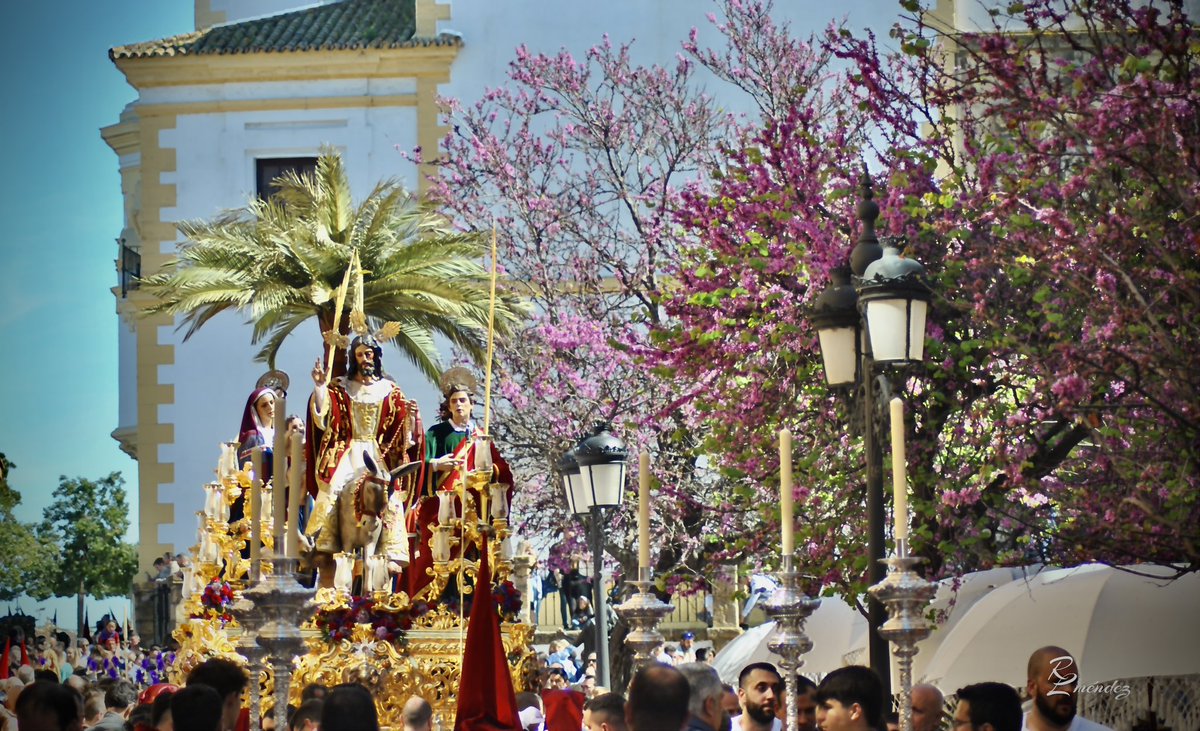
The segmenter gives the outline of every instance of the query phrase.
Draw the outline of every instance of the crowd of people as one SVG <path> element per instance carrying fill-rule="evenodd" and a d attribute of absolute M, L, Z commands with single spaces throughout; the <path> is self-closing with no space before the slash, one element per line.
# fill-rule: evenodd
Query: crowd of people
<path fill-rule="evenodd" d="M 787 713 L 787 693 L 781 672 L 769 662 L 747 664 L 740 672 L 736 687 L 724 683 L 706 659 L 708 648 L 696 648 L 689 637 L 679 644 L 695 657 L 669 653 L 671 662 L 657 662 L 637 672 L 623 695 L 595 685 L 595 658 L 590 656 L 577 683 L 570 680 L 572 648 L 555 642 L 543 660 L 544 668 L 536 692 L 517 694 L 521 731 L 782 731 Z M 954 704 L 948 708 L 942 690 L 924 683 L 911 689 L 912 731 L 1112 731 L 1077 714 L 1078 667 L 1070 653 L 1059 647 L 1043 647 L 1033 653 L 1026 668 L 1028 711 L 1017 689 L 1000 682 L 977 683 L 955 690 Z M 869 667 L 849 666 L 831 672 L 818 683 L 798 674 L 796 706 L 799 731 L 897 731 L 899 716 L 885 697 L 880 680 Z"/>
<path fill-rule="evenodd" d="M 689 659 L 675 664 L 656 662 L 637 670 L 623 694 L 596 685 L 595 654 L 581 662 L 577 649 L 556 641 L 545 655 L 535 689 L 515 696 L 521 731 L 781 731 L 787 712 L 787 693 L 781 672 L 771 663 L 755 662 L 741 669 L 736 687 L 724 684 L 713 667 L 702 660 Z M 227 659 L 211 659 L 192 669 L 182 687 L 159 682 L 140 690 L 134 680 L 74 669 L 68 675 L 26 665 L 12 677 L 0 680 L 0 731 L 249 731 L 249 715 L 242 702 L 250 678 L 241 666 Z M 956 689 L 954 706 L 947 709 L 942 691 L 931 685 L 916 685 L 911 692 L 913 731 L 1112 731 L 1077 714 L 1078 666 L 1068 650 L 1045 646 L 1032 653 L 1027 669 L 1027 711 L 1016 688 L 997 682 L 983 682 Z M 864 666 L 847 666 L 828 673 L 818 683 L 798 675 L 796 705 L 799 731 L 889 731 L 898 721 L 874 671 Z M 314 684 L 303 689 L 299 705 L 288 709 L 288 731 L 380 731 L 375 699 L 365 685 L 347 684 L 329 688 Z M 427 700 L 414 696 L 404 703 L 403 731 L 434 731 L 434 710 Z M 274 717 L 264 713 L 260 731 L 275 731 Z"/>
<path fill-rule="evenodd" d="M 141 689 L 162 681 L 174 659 L 174 642 L 167 646 L 154 645 L 144 646 L 137 632 L 120 628 L 115 620 L 107 616 L 98 623 L 96 631 L 90 636 L 72 640 L 68 633 L 61 631 L 41 632 L 32 641 L 32 648 L 19 631 L 5 642 L 5 666 L 0 669 L 0 679 L 22 678 L 30 683 L 34 677 L 53 678 L 65 683 L 78 676 L 79 682 L 94 683 L 104 678 L 129 680 Z"/>
<path fill-rule="evenodd" d="M 81 675 L 71 675 L 65 683 L 41 674 L 29 683 L 16 677 L 2 681 L 3 705 L 0 715 L 0 731 L 225 731 L 249 731 L 249 713 L 243 706 L 243 696 L 250 679 L 244 668 L 233 661 L 217 658 L 201 663 L 188 674 L 183 687 L 161 682 L 139 691 L 131 680 L 102 677 L 91 683 Z M 288 731 L 318 731 L 321 727 L 351 731 L 380 731 L 374 698 L 366 687 L 358 684 L 345 684 L 330 688 L 316 684 L 303 689 L 300 705 L 288 708 Z M 433 731 L 433 710 L 429 703 L 415 696 L 407 701 L 403 713 L 405 731 Z M 275 731 L 274 716 L 263 714 L 260 731 Z"/>
<path fill-rule="evenodd" d="M 787 694 L 783 677 L 772 663 L 754 662 L 741 670 L 736 688 L 723 684 L 713 667 L 703 662 L 688 662 L 675 666 L 657 662 L 636 672 L 625 697 L 612 693 L 599 694 L 585 703 L 582 719 L 583 731 L 781 731 L 787 714 Z M 916 685 L 911 692 L 913 731 L 1112 731 L 1106 727 L 1077 715 L 1079 667 L 1069 652 L 1060 647 L 1042 647 L 1031 654 L 1026 671 L 1029 708 L 1025 711 L 1019 690 L 1001 682 L 981 682 L 956 689 L 954 706 L 948 714 L 942 692 L 932 685 Z M 818 683 L 798 675 L 796 706 L 799 731 L 885 731 L 898 722 L 876 673 L 864 666 L 846 666 L 830 672 Z M 528 726 L 522 731 L 575 731 L 576 727 Z"/>
<path fill-rule="evenodd" d="M 183 580 L 185 570 L 191 565 L 190 560 L 186 554 L 182 553 L 173 554 L 168 551 L 163 556 L 156 558 L 153 562 L 151 571 L 147 572 L 147 580 L 156 583 L 165 583 L 175 580 Z"/>

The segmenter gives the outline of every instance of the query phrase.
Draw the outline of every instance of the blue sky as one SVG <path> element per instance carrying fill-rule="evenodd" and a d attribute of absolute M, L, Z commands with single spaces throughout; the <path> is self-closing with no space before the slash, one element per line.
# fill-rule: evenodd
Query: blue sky
<path fill-rule="evenodd" d="M 99 128 L 112 124 L 135 94 L 106 56 L 109 47 L 189 31 L 193 25 L 191 0 L 42 0 L 11 5 L 0 28 L 0 60 L 4 69 L 5 112 L 0 121 L 6 146 L 0 202 L 4 231 L 0 247 L 0 339 L 7 354 L 0 369 L 4 418 L 0 425 L 0 450 L 17 466 L 8 479 L 23 495 L 17 516 L 26 521 L 38 520 L 61 476 L 101 477 L 115 470 L 124 474 L 130 489 L 136 489 L 136 464 L 120 451 L 110 434 L 117 425 L 117 320 L 111 288 L 115 283 L 116 239 L 123 224 L 117 158 L 100 137 Z M 136 496 L 131 494 L 131 522 L 136 527 Z"/>

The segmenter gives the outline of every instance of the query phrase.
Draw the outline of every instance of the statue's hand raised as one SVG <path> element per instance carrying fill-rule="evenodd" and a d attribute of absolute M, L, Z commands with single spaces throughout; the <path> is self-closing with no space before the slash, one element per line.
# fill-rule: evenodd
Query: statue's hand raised
<path fill-rule="evenodd" d="M 315 386 L 320 387 L 325 385 L 326 378 L 324 369 L 322 366 L 321 359 L 318 358 L 311 373 L 312 378 Z"/>

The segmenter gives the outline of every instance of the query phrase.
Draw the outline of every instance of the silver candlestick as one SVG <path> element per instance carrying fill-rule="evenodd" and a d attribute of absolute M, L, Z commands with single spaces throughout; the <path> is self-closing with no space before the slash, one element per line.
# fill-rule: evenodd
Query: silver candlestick
<path fill-rule="evenodd" d="M 256 637 L 258 645 L 270 656 L 269 662 L 274 672 L 274 710 L 276 729 L 285 729 L 287 725 L 287 707 L 294 659 L 304 648 L 305 642 L 299 627 L 311 617 L 316 608 L 315 590 L 302 587 L 294 576 L 300 560 L 276 556 L 271 559 L 273 572 L 253 587 L 243 592 L 243 596 L 253 602 L 259 613 L 257 620 L 261 624 Z"/>
<path fill-rule="evenodd" d="M 653 584 L 651 570 L 647 567 L 638 567 L 638 580 L 628 582 L 639 590 L 621 604 L 614 607 L 619 617 L 625 621 L 631 628 L 625 639 L 625 644 L 634 651 L 634 667 L 639 668 L 654 660 L 654 650 L 664 642 L 664 637 L 658 630 L 659 623 L 675 609 L 672 604 L 662 602 L 650 589 Z"/>
<path fill-rule="evenodd" d="M 261 729 L 261 683 L 262 661 L 267 652 L 257 644 L 257 634 L 261 625 L 260 614 L 252 601 L 244 596 L 244 591 L 242 596 L 229 607 L 229 612 L 238 622 L 242 629 L 235 649 L 247 660 L 247 667 L 250 678 L 249 697 L 249 729 Z"/>
<path fill-rule="evenodd" d="M 786 723 L 785 728 L 789 731 L 798 731 L 798 690 L 797 675 L 803 663 L 801 656 L 812 649 L 813 644 L 804 631 L 804 624 L 809 616 L 820 606 L 821 600 L 808 597 L 800 587 L 801 574 L 795 570 L 795 554 L 782 555 L 782 566 L 778 573 L 779 586 L 763 604 L 765 613 L 777 623 L 768 638 L 768 648 L 782 659 L 779 664 L 784 673 L 787 698 Z"/>
<path fill-rule="evenodd" d="M 936 585 L 925 580 L 913 569 L 925 559 L 909 556 L 906 539 L 896 539 L 896 555 L 880 561 L 888 566 L 886 577 L 867 591 L 887 608 L 889 619 L 877 629 L 879 634 L 893 645 L 893 653 L 898 661 L 901 689 L 899 731 L 912 731 L 912 705 L 911 700 L 913 656 L 918 652 L 917 643 L 929 636 L 931 628 L 925 618 L 925 611 L 936 591 Z"/>

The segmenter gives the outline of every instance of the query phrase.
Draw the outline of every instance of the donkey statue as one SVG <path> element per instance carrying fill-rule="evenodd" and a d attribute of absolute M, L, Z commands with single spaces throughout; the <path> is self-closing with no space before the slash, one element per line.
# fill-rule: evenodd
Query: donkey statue
<path fill-rule="evenodd" d="M 335 574 L 334 557 L 340 555 L 343 562 L 353 560 L 348 554 L 361 558 L 364 573 L 364 590 L 390 588 L 389 575 L 399 573 L 400 569 L 408 560 L 408 538 L 404 523 L 404 495 L 396 487 L 401 477 L 419 467 L 421 463 L 409 463 L 398 469 L 389 479 L 369 455 L 363 454 L 365 469 L 337 495 L 333 519 L 322 530 L 336 529 L 336 536 L 316 536 L 315 544 L 323 549 L 315 553 L 314 562 L 320 569 L 322 586 L 332 586 Z M 366 576 L 368 566 L 375 569 L 377 576 Z M 385 572 L 382 577 L 378 575 L 379 569 Z"/>

